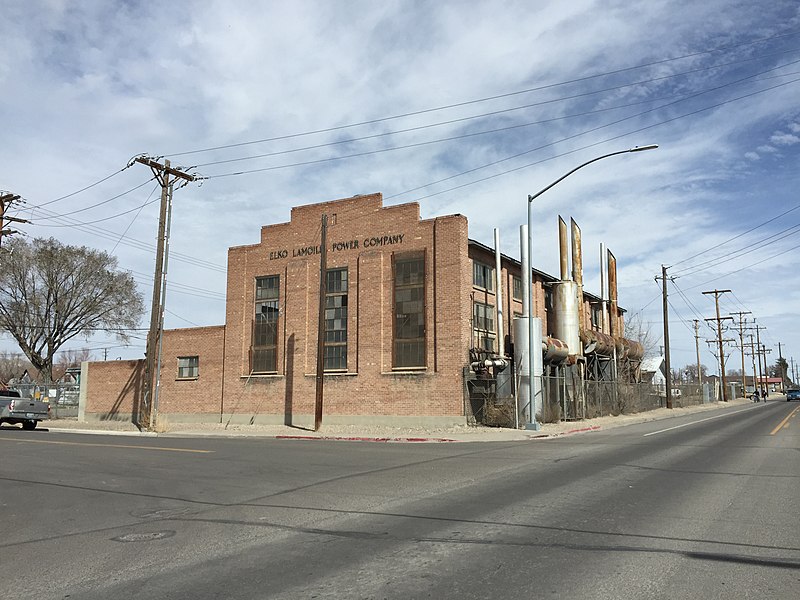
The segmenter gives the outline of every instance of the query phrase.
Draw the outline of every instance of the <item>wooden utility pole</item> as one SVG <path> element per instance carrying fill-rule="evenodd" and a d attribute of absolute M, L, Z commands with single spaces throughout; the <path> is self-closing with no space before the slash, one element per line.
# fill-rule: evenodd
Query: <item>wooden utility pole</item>
<path fill-rule="evenodd" d="M 754 328 L 756 332 L 756 352 L 759 370 L 761 374 L 760 378 L 765 390 L 766 389 L 768 374 L 766 360 L 766 353 L 764 356 L 763 371 L 762 368 L 762 349 L 763 347 L 760 341 L 760 331 L 767 328 L 765 327 L 756 325 Z"/>
<path fill-rule="evenodd" d="M 781 378 L 781 393 L 785 393 L 786 391 L 785 378 L 786 380 L 785 373 L 784 363 L 783 359 L 782 354 L 781 342 L 778 342 L 779 358 L 778 366 L 779 366 Z"/>
<path fill-rule="evenodd" d="M 4 192 L 0 192 L 0 248 L 2 245 L 2 240 L 4 236 L 15 234 L 17 231 L 5 228 L 6 223 L 14 222 L 19 223 L 28 223 L 29 221 L 19 218 L 6 216 L 7 207 L 12 203 L 21 199 L 19 195 Z"/>
<path fill-rule="evenodd" d="M 730 315 L 739 315 L 739 343 L 741 351 L 742 379 L 742 391 L 743 397 L 746 397 L 746 388 L 745 365 L 744 340 L 744 324 L 743 315 L 750 314 L 752 313 L 749 311 L 742 311 L 730 313 Z"/>
<path fill-rule="evenodd" d="M 747 346 L 750 352 L 753 371 L 753 384 L 754 390 L 760 390 L 760 382 L 761 377 L 760 375 L 761 365 L 760 356 L 758 359 L 758 364 L 756 364 L 757 351 L 756 350 L 756 344 L 753 338 L 753 334 L 748 334 L 749 342 Z"/>
<path fill-rule="evenodd" d="M 697 378 L 698 382 L 702 385 L 701 362 L 700 358 L 699 335 L 699 320 L 695 319 L 693 320 L 694 324 L 696 347 L 697 373 Z"/>
<path fill-rule="evenodd" d="M 767 354 L 772 352 L 772 348 L 767 348 L 763 343 L 761 346 L 761 352 L 764 358 L 764 365 L 765 387 L 767 394 L 769 391 L 769 374 L 767 358 Z"/>
<path fill-rule="evenodd" d="M 159 218 L 157 243 L 150 326 L 147 338 L 144 387 L 139 414 L 140 424 L 151 430 L 156 426 L 157 411 L 154 380 L 155 371 L 161 366 L 155 362 L 159 336 L 163 325 L 163 302 L 162 289 L 165 285 L 165 248 L 168 234 L 166 230 L 167 213 L 171 211 L 173 188 L 176 180 L 180 179 L 187 183 L 196 180 L 196 176 L 170 166 L 170 160 L 164 160 L 163 164 L 149 157 L 141 156 L 133 160 L 150 168 L 162 189 Z"/>
<path fill-rule="evenodd" d="M 722 326 L 721 324 L 723 320 L 732 320 L 732 317 L 720 317 L 719 304 L 719 295 L 725 293 L 731 292 L 731 290 L 714 290 L 710 291 L 704 291 L 703 294 L 714 294 L 715 298 L 716 314 L 716 319 L 711 318 L 705 320 L 716 320 L 717 324 L 717 334 L 719 352 L 720 370 L 720 374 L 722 386 L 722 398 L 724 402 L 728 402 L 728 396 L 726 384 L 725 365 L 723 343 Z"/>
<path fill-rule="evenodd" d="M 656 276 L 655 280 L 662 279 L 662 285 L 663 322 L 664 332 L 664 341 L 665 375 L 666 408 L 672 409 L 672 390 L 670 358 L 669 335 L 668 308 L 667 279 L 667 266 L 662 265 L 662 274 L 660 278 Z"/>
<path fill-rule="evenodd" d="M 327 215 L 323 213 L 322 220 L 320 264 L 320 272 L 317 351 L 315 408 L 315 418 L 314 431 L 318 431 L 322 423 L 323 413 L 324 361 L 325 316 L 327 288 Z"/>

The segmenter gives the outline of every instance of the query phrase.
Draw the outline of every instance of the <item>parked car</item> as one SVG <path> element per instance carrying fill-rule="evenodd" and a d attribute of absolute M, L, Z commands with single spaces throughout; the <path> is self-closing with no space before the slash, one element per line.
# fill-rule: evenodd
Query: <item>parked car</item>
<path fill-rule="evenodd" d="M 49 418 L 50 411 L 50 407 L 49 403 L 29 398 L 21 398 L 20 393 L 16 390 L 0 390 L 0 426 L 2 423 L 17 424 L 22 424 L 23 429 L 31 430 L 35 428 L 38 422 Z"/>
<path fill-rule="evenodd" d="M 796 400 L 800 401 L 800 389 L 789 389 L 786 394 L 787 400 L 788 401 Z"/>

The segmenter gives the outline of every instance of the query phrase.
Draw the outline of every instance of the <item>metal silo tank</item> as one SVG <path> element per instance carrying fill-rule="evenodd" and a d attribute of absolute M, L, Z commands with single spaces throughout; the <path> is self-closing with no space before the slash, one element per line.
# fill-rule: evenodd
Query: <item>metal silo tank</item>
<path fill-rule="evenodd" d="M 578 294 L 578 284 L 573 281 L 562 281 L 552 284 L 553 312 L 553 336 L 567 343 L 570 355 L 580 354 L 580 336 Z"/>

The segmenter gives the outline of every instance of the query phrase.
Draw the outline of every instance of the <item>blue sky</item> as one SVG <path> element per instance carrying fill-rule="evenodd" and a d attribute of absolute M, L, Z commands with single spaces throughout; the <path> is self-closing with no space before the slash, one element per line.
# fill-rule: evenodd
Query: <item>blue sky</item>
<path fill-rule="evenodd" d="M 260 225 L 288 221 L 291 206 L 381 191 L 387 204 L 418 200 L 424 217 L 460 213 L 469 217 L 471 237 L 490 245 L 494 226 L 501 230 L 503 251 L 518 257 L 518 227 L 525 219 L 527 196 L 594 156 L 638 145 L 659 143 L 657 151 L 613 157 L 583 169 L 540 197 L 534 206 L 534 267 L 557 274 L 557 216 L 573 217 L 583 229 L 586 291 L 599 294 L 599 245 L 603 241 L 618 258 L 621 304 L 657 338 L 662 336 L 660 290 L 653 278 L 670 265 L 672 366 L 693 363 L 695 342 L 690 320 L 713 316 L 713 301 L 701 291 L 731 289 L 721 300 L 722 312 L 752 311 L 768 346 L 800 361 L 798 261 L 800 113 L 800 7 L 797 2 L 674 1 L 374 2 L 85 2 L 4 1 L 0 82 L 6 92 L 0 108 L 0 188 L 22 195 L 26 202 L 16 214 L 33 222 L 20 228 L 29 237 L 49 237 L 112 252 L 134 275 L 146 300 L 151 294 L 158 202 L 150 172 L 142 164 L 120 171 L 137 153 L 164 156 L 209 178 L 175 192 L 166 322 L 168 328 L 223 323 L 227 247 L 258 242 Z M 127 349 L 103 335 L 72 347 L 109 348 L 110 358 L 142 355 L 143 338 Z M 702 361 L 714 372 L 715 361 L 704 340 L 714 336 L 704 324 L 701 330 Z M 55 202 L 114 173 L 107 181 Z M 16 349 L 5 337 L 2 348 Z"/>

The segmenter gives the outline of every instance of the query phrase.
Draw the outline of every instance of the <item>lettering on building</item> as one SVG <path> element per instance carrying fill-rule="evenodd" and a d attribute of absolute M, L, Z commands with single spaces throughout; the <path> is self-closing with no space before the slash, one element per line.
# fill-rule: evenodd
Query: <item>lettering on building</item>
<path fill-rule="evenodd" d="M 402 244 L 404 239 L 404 234 L 393 234 L 395 235 L 372 236 L 363 238 L 363 240 L 356 239 L 345 241 L 336 241 L 331 243 L 329 249 L 332 252 L 338 252 L 348 250 L 357 250 L 361 248 L 374 248 Z M 292 249 L 291 254 L 292 258 L 316 255 L 321 254 L 321 245 L 314 246 L 304 246 Z M 269 252 L 269 260 L 275 260 L 284 259 L 289 256 L 289 249 L 280 249 Z"/>

